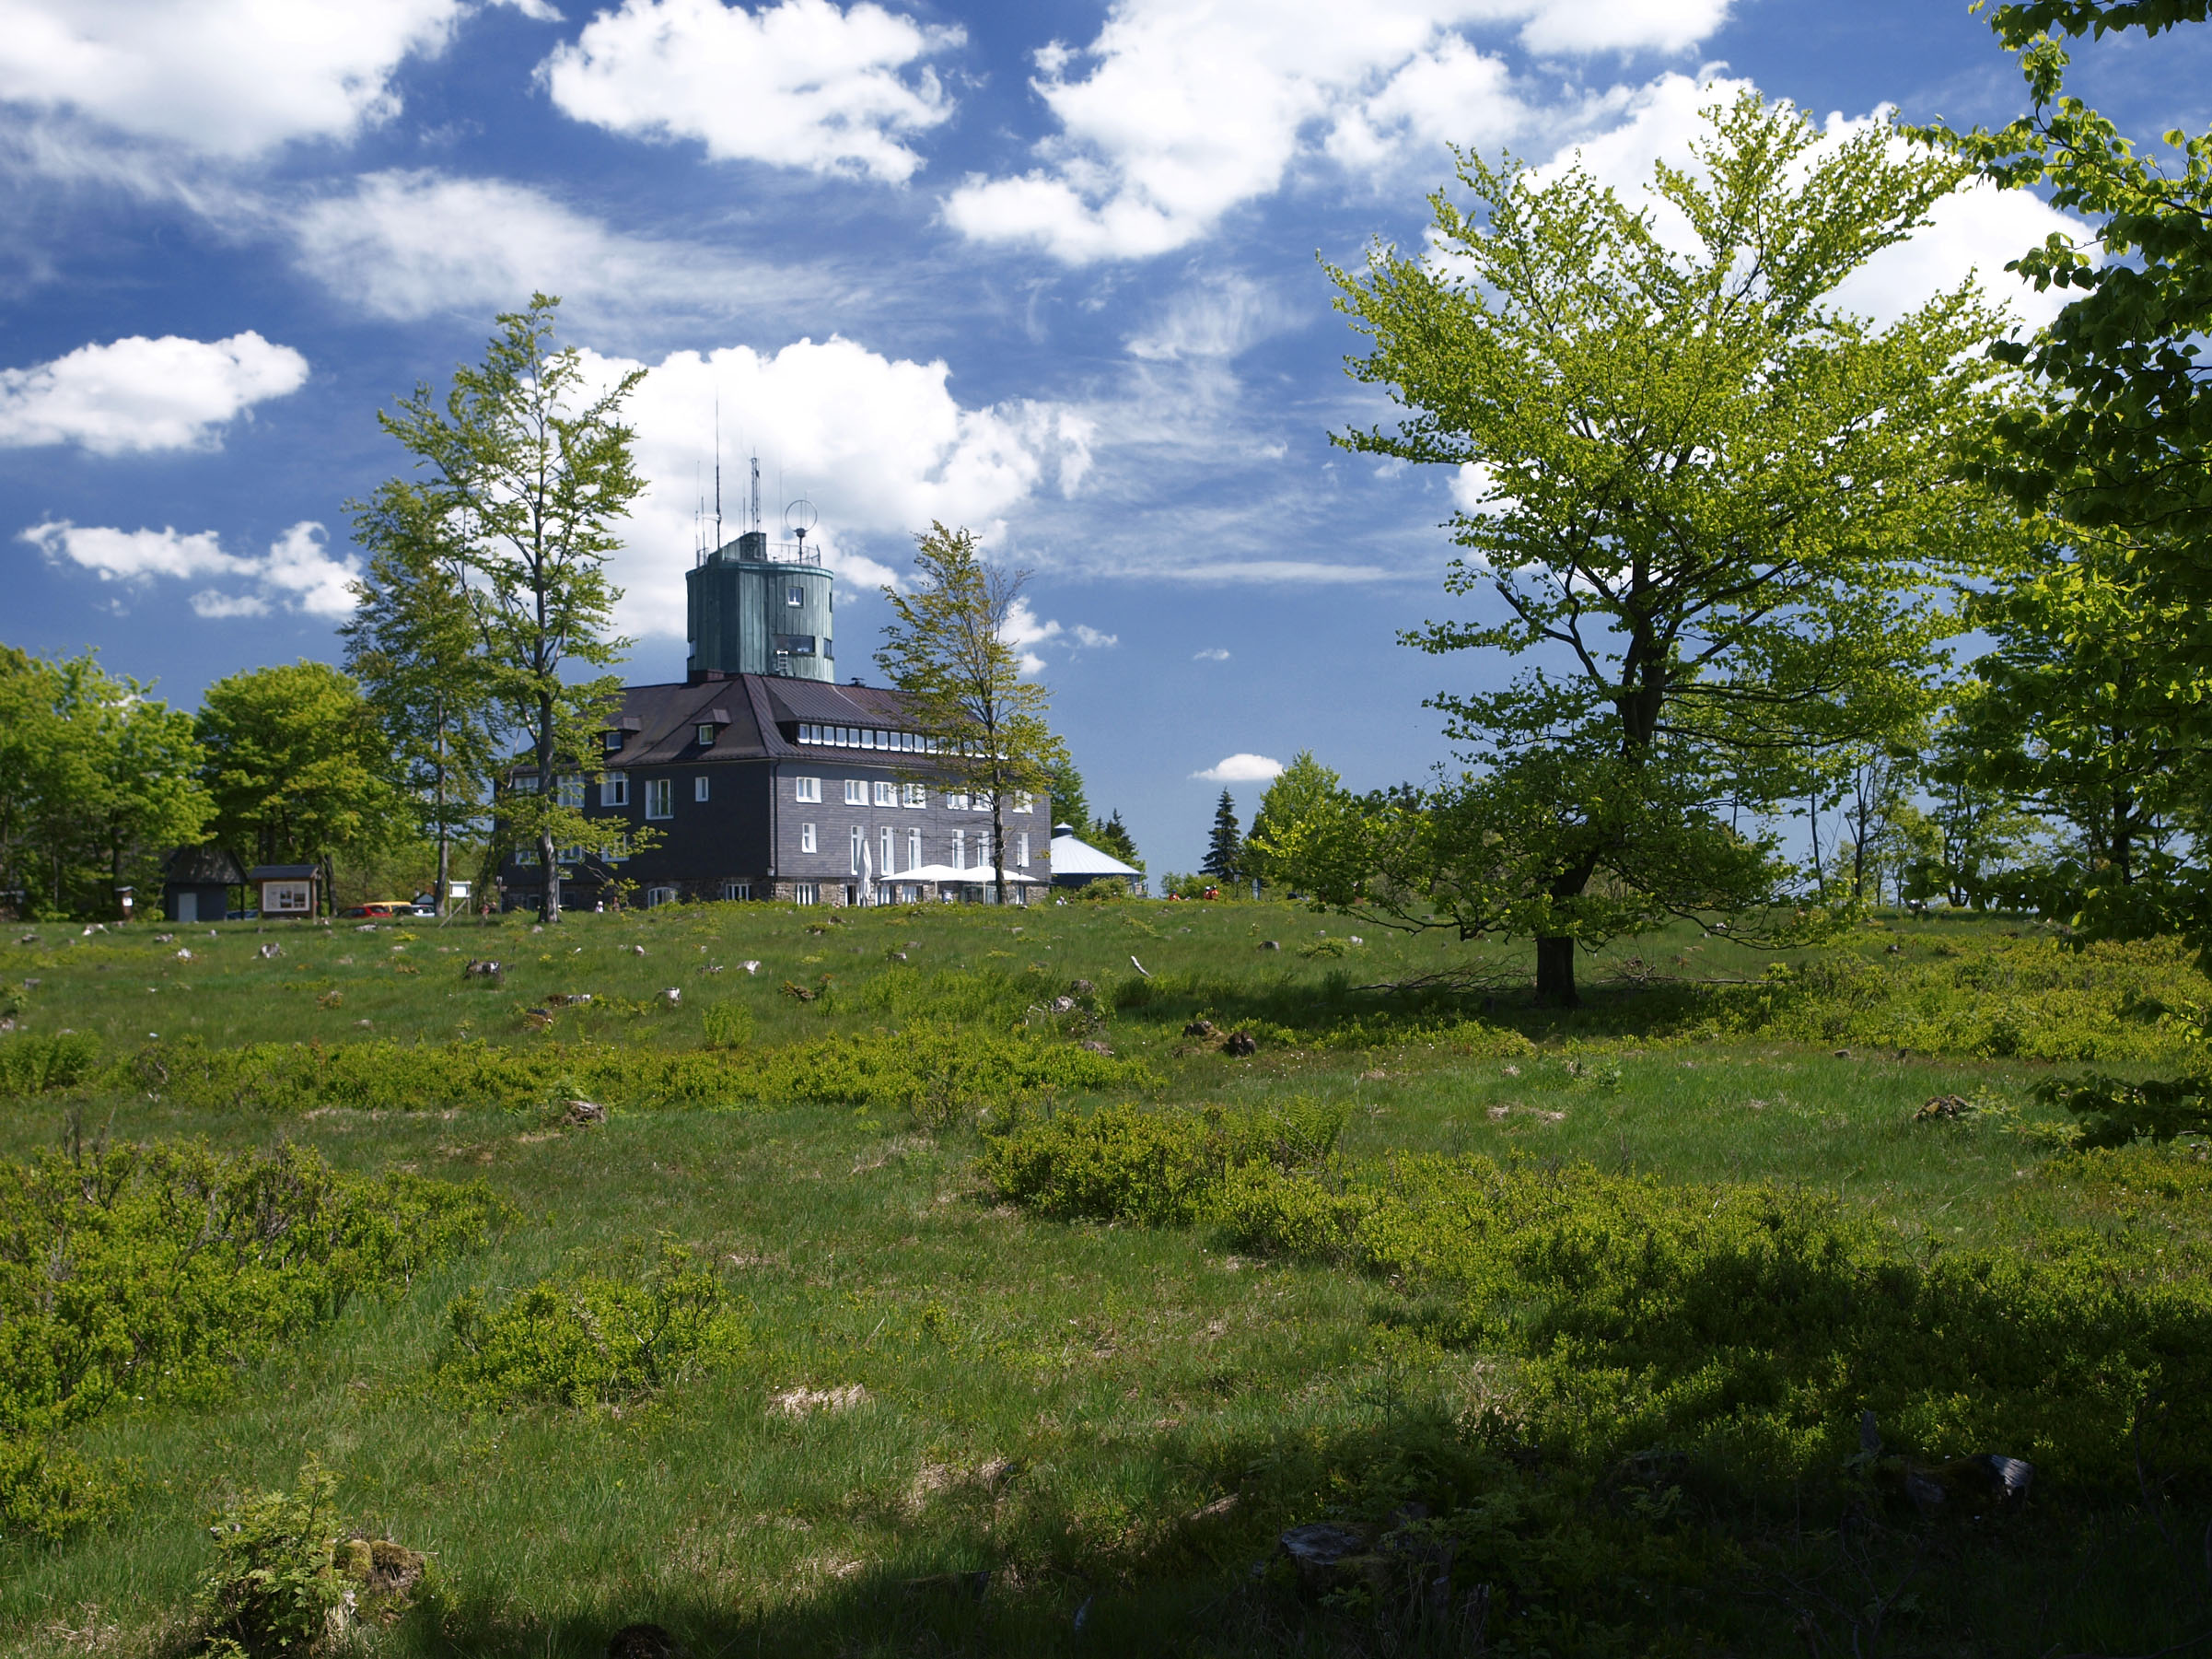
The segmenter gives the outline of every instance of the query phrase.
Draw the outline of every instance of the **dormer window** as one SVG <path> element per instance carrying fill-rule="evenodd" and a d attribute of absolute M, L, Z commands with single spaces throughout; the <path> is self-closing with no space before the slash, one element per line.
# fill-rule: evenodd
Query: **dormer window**
<path fill-rule="evenodd" d="M 712 721 L 699 723 L 696 728 L 696 736 L 698 744 L 703 747 L 711 747 L 716 741 L 716 728 Z"/>
<path fill-rule="evenodd" d="M 620 750 L 623 745 L 626 734 L 619 730 L 609 730 L 603 733 L 603 746 L 606 752 L 612 753 Z"/>

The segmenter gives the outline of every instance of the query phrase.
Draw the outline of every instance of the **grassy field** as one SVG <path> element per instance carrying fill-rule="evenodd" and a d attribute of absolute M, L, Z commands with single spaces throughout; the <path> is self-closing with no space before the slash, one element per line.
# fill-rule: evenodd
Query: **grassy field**
<path fill-rule="evenodd" d="M 3 949 L 0 1151 L 17 1173 L 66 1139 L 314 1150 L 342 1174 L 483 1183 L 507 1208 L 491 1233 L 194 1376 L 21 1436 L 74 1454 L 114 1486 L 110 1513 L 59 1537 L 0 1541 L 0 1649 L 34 1654 L 192 1651 L 211 1520 L 253 1491 L 293 1487 L 311 1456 L 335 1473 L 343 1525 L 430 1558 L 409 1603 L 344 1638 L 376 1654 L 594 1654 L 627 1623 L 662 1624 L 697 1655 L 970 1653 L 2140 1653 L 2212 1634 L 2212 1462 L 2198 1361 L 2212 1350 L 2212 1187 L 2190 1142 L 2084 1157 L 2033 1085 L 2088 1069 L 2156 1076 L 2191 1058 L 2179 1011 L 2212 990 L 2176 948 L 2069 950 L 2029 925 L 1895 919 L 1829 950 L 1770 956 L 1688 927 L 1586 958 L 1589 1007 L 1567 1016 L 1529 1004 L 1525 952 L 1403 939 L 1283 905 L 1129 903 L 1030 910 L 814 912 L 758 905 L 487 924 L 18 929 Z M 1595 1338 L 1571 1304 L 1638 1283 L 1577 1269 L 1629 1238 L 1692 1253 L 1744 1194 L 1779 1206 L 1775 1251 L 1849 1265 L 1837 1333 L 1915 1274 L 1906 1334 L 1867 1318 L 1868 1348 L 1925 1340 L 1968 1356 L 2003 1345 L 1972 1319 L 2014 1321 L 2049 1357 L 1965 1364 L 1953 1403 L 1913 1393 L 1838 1334 L 1820 1364 L 1758 1395 L 1740 1359 L 1647 1410 L 1618 1404 L 1679 1360 L 1619 1308 Z M 655 1252 L 672 1243 L 711 1282 L 712 1330 L 650 1378 L 560 1373 L 557 1354 L 504 1372 L 454 1306 L 512 1314 L 538 1284 L 573 1297 L 656 1294 Z M 1896 1454 L 2030 1457 L 2043 1474 L 2026 1502 L 1912 1501 Z M 1476 1292 L 1540 1190 L 1614 1206 L 1486 1304 Z M 1284 1528 L 1327 1520 L 1383 1542 L 1349 1575 L 1304 1583 L 1275 1553 Z M 1144 1210 L 1149 1125 L 1256 1151 L 1203 1152 L 1184 1209 Z M 1010 1178 L 1009 1146 L 1065 1172 L 1094 1123 L 1113 1173 L 1080 1202 Z M 1340 1206 L 1318 1231 L 1260 1220 L 1252 1193 Z M 1858 1406 L 1880 1404 L 1885 1453 L 1859 1457 Z M 1996 1300 L 1937 1299 L 1949 1261 Z M 17 1203 L 17 1298 L 40 1293 Z M 1576 1404 L 1575 1357 L 1620 1384 Z M 1449 1209 L 1487 1181 L 1503 1223 Z M 1732 1299 L 1755 1333 L 1767 1278 Z M 1960 1442 L 1984 1422 L 2042 1444 Z M 1291 1122 L 1325 1126 L 1305 1152 L 1283 1151 Z M 1526 1334 L 1554 1314 L 1583 1349 Z M 604 1123 L 570 1122 L 576 1097 L 608 1106 Z M 1915 1121 L 1939 1096 L 1963 1115 Z"/>

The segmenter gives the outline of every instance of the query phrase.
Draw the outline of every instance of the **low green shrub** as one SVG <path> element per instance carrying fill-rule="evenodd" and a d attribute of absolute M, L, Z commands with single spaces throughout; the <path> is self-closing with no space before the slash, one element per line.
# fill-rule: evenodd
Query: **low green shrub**
<path fill-rule="evenodd" d="M 0 1038 L 0 1098 L 17 1098 L 73 1087 L 93 1072 L 99 1055 L 98 1042 L 88 1034 L 68 1032 L 51 1034 L 21 1034 Z"/>
<path fill-rule="evenodd" d="M 751 1012 L 741 1005 L 734 1002 L 725 1002 L 707 1007 L 703 1017 L 703 1033 L 707 1047 L 723 1049 L 740 1049 L 751 1046 L 754 1036 L 754 1022 Z"/>
<path fill-rule="evenodd" d="M 1345 1110 L 1296 1099 L 1273 1107 L 1237 1112 L 1216 1104 L 1195 1113 L 1153 1111 L 1114 1104 L 1089 1115 L 1064 1114 L 1043 1121 L 1006 1123 L 987 1140 L 980 1169 L 1003 1196 L 1050 1215 L 1171 1224 L 1197 1219 L 1229 1171 L 1255 1162 L 1275 1169 L 1297 1169 L 1321 1162 L 1333 1151 L 1345 1121 Z"/>
<path fill-rule="evenodd" d="M 1684 1456 L 1731 1490 L 1771 1492 L 1839 1473 L 1857 1447 L 1860 1412 L 1872 1409 L 1892 1446 L 1932 1460 L 1991 1451 L 2029 1459 L 2059 1488 L 2131 1490 L 2138 1476 L 2131 1434 L 2145 1399 L 2196 1400 L 2212 1385 L 2212 1284 L 2202 1252 L 2176 1242 L 2159 1251 L 2108 1231 L 2045 1231 L 2033 1250 L 1911 1251 L 1891 1232 L 1815 1195 L 1760 1186 L 1675 1186 L 1590 1169 L 1417 1156 L 1360 1170 L 1202 1152 L 1204 1134 L 1188 1117 L 1126 1110 L 1021 1127 L 993 1147 L 985 1164 L 1004 1193 L 1045 1212 L 1212 1222 L 1240 1249 L 1333 1262 L 1385 1279 L 1415 1299 L 1413 1316 L 1435 1341 L 1503 1355 L 1527 1433 L 1559 1457 L 1592 1470 L 1656 1446 Z M 2179 1413 L 2153 1454 L 2164 1478 L 2212 1490 L 2212 1422 Z"/>
<path fill-rule="evenodd" d="M 448 1343 L 436 1363 L 436 1387 L 448 1397 L 470 1405 L 611 1403 L 669 1384 L 702 1361 L 734 1351 L 742 1342 L 743 1329 L 713 1272 L 693 1263 L 687 1251 L 664 1244 L 653 1268 L 636 1280 L 588 1276 L 567 1281 L 541 1280 L 495 1306 L 479 1291 L 465 1292 L 448 1310 Z"/>
<path fill-rule="evenodd" d="M 57 1438 L 0 1435 L 0 1536 L 52 1544 L 108 1517 L 122 1508 L 125 1488 L 113 1471 L 98 1467 Z"/>
<path fill-rule="evenodd" d="M 329 1650 L 343 1637 L 349 1584 L 336 1563 L 336 1478 L 310 1459 L 297 1491 L 250 1494 L 210 1526 L 216 1559 L 201 1582 L 198 1603 L 205 1626 L 205 1651 L 212 1659 L 242 1653 L 249 1659 L 300 1659 Z"/>
<path fill-rule="evenodd" d="M 221 1391 L 242 1365 L 337 1317 L 355 1294 L 396 1294 L 415 1274 L 479 1244 L 509 1212 L 481 1183 L 461 1186 L 397 1173 L 368 1179 L 339 1175 L 311 1151 L 294 1146 L 227 1157 L 200 1145 L 151 1144 L 0 1164 L 0 1505 L 10 1535 L 42 1536 L 69 1528 L 101 1508 L 101 1481 L 46 1443 L 51 1435 L 131 1399 L 198 1398 Z"/>
<path fill-rule="evenodd" d="M 2212 1130 L 2212 1095 L 2208 1095 L 2206 1080 L 2194 1076 L 2131 1081 L 2099 1074 L 2080 1078 L 2043 1080 L 2033 1092 L 2039 1100 L 2062 1105 L 2079 1119 L 2078 1144 L 2085 1148 L 2118 1148 L 2138 1139 L 2162 1144 L 2183 1133 Z"/>
<path fill-rule="evenodd" d="M 1713 987 L 1686 1005 L 1680 1027 L 1709 1035 L 1776 1037 L 1819 1045 L 1846 1044 L 1984 1057 L 2113 1063 L 2157 1062 L 2182 1057 L 2193 1048 L 2191 1034 L 2160 1016 L 2169 999 L 2204 997 L 2204 981 L 2187 950 L 2174 940 L 2069 946 L 2054 938 L 2036 936 L 1943 942 L 1939 952 L 1871 960 L 1846 949 L 1826 952 L 1801 964 L 1774 963 L 1753 985 Z"/>
<path fill-rule="evenodd" d="M 1052 994 L 1031 979 L 995 971 L 920 971 L 903 970 L 882 974 L 866 982 L 859 991 L 859 1004 L 898 1022 L 954 1022 L 1006 1028 L 1020 1022 L 1027 1009 L 1042 994 Z"/>
<path fill-rule="evenodd" d="M 1146 1086 L 1152 1076 L 1143 1066 L 1033 1035 L 929 1024 L 823 1038 L 733 1056 L 712 1049 L 665 1051 L 591 1043 L 508 1049 L 480 1041 L 429 1045 L 369 1042 L 336 1046 L 262 1044 L 216 1050 L 192 1040 L 147 1045 L 116 1078 L 183 1106 L 294 1113 L 327 1105 L 390 1112 L 479 1106 L 522 1111 L 573 1094 L 631 1110 L 828 1102 L 928 1112 L 935 1106 L 995 1103 L 1044 1088 L 1073 1092 Z"/>

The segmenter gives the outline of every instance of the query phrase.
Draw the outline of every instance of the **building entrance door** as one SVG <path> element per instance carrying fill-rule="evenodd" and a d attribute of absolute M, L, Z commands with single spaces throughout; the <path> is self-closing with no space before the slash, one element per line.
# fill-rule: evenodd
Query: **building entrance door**
<path fill-rule="evenodd" d="M 192 923 L 198 920 L 197 910 L 198 894 L 186 889 L 178 895 L 176 920 L 180 923 Z"/>

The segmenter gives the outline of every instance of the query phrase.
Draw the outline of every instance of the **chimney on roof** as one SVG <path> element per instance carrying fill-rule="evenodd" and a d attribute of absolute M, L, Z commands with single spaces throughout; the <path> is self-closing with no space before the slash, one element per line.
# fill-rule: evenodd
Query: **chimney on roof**
<path fill-rule="evenodd" d="M 865 683 L 864 678 L 858 676 L 855 676 L 850 683 L 853 686 L 863 686 Z"/>

